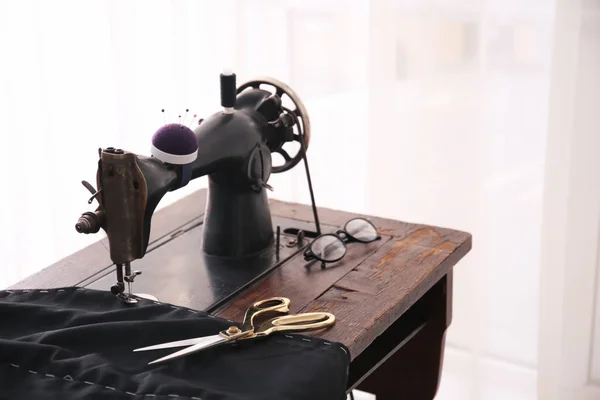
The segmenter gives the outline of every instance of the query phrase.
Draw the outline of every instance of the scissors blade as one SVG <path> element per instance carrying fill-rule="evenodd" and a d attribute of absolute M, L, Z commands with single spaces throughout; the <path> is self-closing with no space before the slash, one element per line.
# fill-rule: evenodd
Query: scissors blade
<path fill-rule="evenodd" d="M 181 357 L 194 352 L 210 347 L 215 346 L 219 344 L 229 340 L 219 335 L 215 335 L 213 336 L 204 338 L 202 342 L 196 344 L 163 357 L 150 362 L 147 364 L 153 364 Z"/>
<path fill-rule="evenodd" d="M 204 342 L 205 340 L 209 340 L 216 337 L 222 337 L 218 335 L 213 335 L 211 336 L 201 337 L 170 342 L 163 343 L 155 345 L 139 348 L 133 350 L 134 352 L 156 350 L 165 349 L 169 348 L 191 346 L 200 343 Z"/>

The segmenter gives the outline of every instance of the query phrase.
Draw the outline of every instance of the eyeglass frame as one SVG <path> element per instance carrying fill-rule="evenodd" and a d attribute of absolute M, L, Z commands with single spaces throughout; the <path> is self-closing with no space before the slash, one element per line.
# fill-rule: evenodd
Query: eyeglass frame
<path fill-rule="evenodd" d="M 359 242 L 360 243 L 371 243 L 381 239 L 381 236 L 373 223 L 365 218 L 361 217 L 356 217 L 349 220 L 344 224 L 344 228 L 336 230 L 334 233 L 328 233 L 320 235 L 313 240 L 306 248 L 303 253 L 304 259 L 306 261 L 310 261 L 319 260 L 323 265 L 326 263 L 333 263 L 339 261 L 344 258 L 347 253 L 347 244 Z M 326 236 L 333 236 L 341 241 L 344 247 L 344 253 L 339 258 L 332 260 L 324 260 L 312 252 L 312 245 L 319 239 Z M 376 237 L 370 240 L 361 240 L 351 235 L 346 228 L 349 223 L 356 220 L 361 220 L 371 225 L 376 233 Z"/>

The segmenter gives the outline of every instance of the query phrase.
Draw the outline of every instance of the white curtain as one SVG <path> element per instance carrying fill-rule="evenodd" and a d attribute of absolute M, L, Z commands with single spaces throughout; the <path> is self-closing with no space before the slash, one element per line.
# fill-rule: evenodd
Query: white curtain
<path fill-rule="evenodd" d="M 0 287 L 5 287 L 101 238 L 76 234 L 74 225 L 80 213 L 91 209 L 82 179 L 94 182 L 98 147 L 113 146 L 148 155 L 151 135 L 166 121 L 177 121 L 180 114 L 205 116 L 219 109 L 218 75 L 225 66 L 234 69 L 240 82 L 265 74 L 284 81 L 297 91 L 308 109 L 314 131 L 308 153 L 318 205 L 470 231 L 474 236 L 474 250 L 456 267 L 454 320 L 449 331 L 440 399 L 535 399 L 537 392 L 541 233 L 550 94 L 553 44 L 568 32 L 557 32 L 555 17 L 576 3 L 591 14 L 597 2 L 578 0 L 563 2 L 536 0 L 376 0 L 64 1 L 0 0 L 0 137 L 4 147 L 0 154 L 0 244 L 2 251 Z M 309 203 L 302 166 L 272 178 L 273 198 Z M 160 208 L 207 184 L 201 178 L 184 189 L 167 195 Z"/>

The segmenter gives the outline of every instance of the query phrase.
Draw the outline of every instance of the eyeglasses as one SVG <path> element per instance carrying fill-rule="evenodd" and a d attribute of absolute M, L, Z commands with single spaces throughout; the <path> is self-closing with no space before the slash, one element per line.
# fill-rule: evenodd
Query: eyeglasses
<path fill-rule="evenodd" d="M 343 229 L 338 230 L 334 233 L 325 234 L 318 237 L 305 249 L 304 254 L 305 261 L 318 260 L 322 262 L 322 267 L 327 263 L 335 262 L 341 260 L 345 255 L 347 251 L 346 244 L 354 242 L 369 243 L 381 238 L 373 224 L 364 218 L 354 218 L 346 223 Z"/>

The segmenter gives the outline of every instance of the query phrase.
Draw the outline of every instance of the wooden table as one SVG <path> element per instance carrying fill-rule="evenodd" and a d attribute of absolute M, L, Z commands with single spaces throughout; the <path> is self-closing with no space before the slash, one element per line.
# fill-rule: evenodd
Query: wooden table
<path fill-rule="evenodd" d="M 347 255 L 339 262 L 322 270 L 318 265 L 308 268 L 301 255 L 296 256 L 244 290 L 215 312 L 218 316 L 241 321 L 248 304 L 265 297 L 285 296 L 291 299 L 291 312 L 326 311 L 334 313 L 338 320 L 333 328 L 314 334 L 328 340 L 341 342 L 349 348 L 352 359 L 349 375 L 348 390 L 357 388 L 377 395 L 377 399 L 433 399 L 439 384 L 443 355 L 445 332 L 452 319 L 452 268 L 471 248 L 471 234 L 438 227 L 406 223 L 387 219 L 365 216 L 377 226 L 383 239 L 366 245 L 368 250 L 349 247 Z M 103 239 L 17 283 L 10 289 L 45 288 L 78 285 L 111 265 L 106 247 L 107 240 Z M 187 223 L 201 217 L 205 207 L 206 190 L 202 189 L 154 213 L 150 243 L 157 243 L 165 237 L 176 237 Z M 271 215 L 309 222 L 313 221 L 311 206 L 271 200 Z M 359 215 L 320 207 L 319 217 L 322 224 L 342 227 L 347 220 Z"/>

